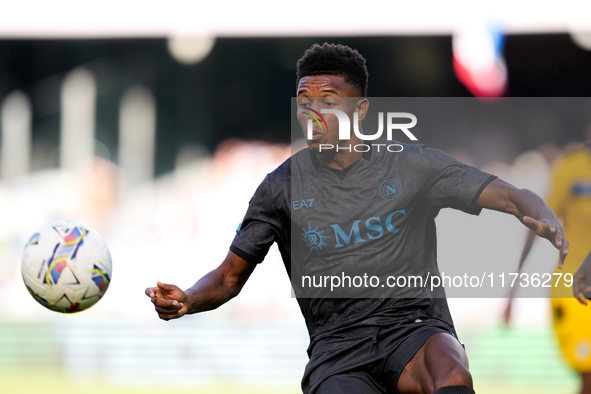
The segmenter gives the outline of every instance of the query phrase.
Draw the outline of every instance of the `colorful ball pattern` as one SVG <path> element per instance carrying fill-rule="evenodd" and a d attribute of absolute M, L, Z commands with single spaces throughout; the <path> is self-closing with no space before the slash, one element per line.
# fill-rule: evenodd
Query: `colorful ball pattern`
<path fill-rule="evenodd" d="M 111 281 L 112 263 L 110 254 L 106 244 L 98 232 L 86 225 L 79 222 L 62 220 L 48 224 L 32 235 L 25 248 L 22 264 L 22 277 L 28 290 L 35 300 L 45 307 L 51 310 L 64 313 L 72 313 L 82 311 L 97 303 L 105 293 Z"/>

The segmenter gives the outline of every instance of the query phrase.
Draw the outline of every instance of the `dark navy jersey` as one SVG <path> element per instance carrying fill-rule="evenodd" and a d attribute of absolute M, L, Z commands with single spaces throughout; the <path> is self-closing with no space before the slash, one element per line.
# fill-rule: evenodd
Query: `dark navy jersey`
<path fill-rule="evenodd" d="M 477 216 L 481 210 L 475 204 L 481 192 L 495 177 L 459 162 L 443 152 L 418 145 L 402 144 L 403 152 L 389 152 L 384 147 L 368 152 L 341 177 L 319 163 L 315 155 L 308 149 L 298 152 L 267 176 L 255 192 L 241 226 L 231 245 L 231 251 L 253 264 L 262 262 L 272 244 L 277 243 L 312 339 L 359 328 L 393 324 L 403 319 L 434 318 L 448 325 L 453 333 L 453 324 L 443 291 L 432 293 L 421 287 L 388 287 L 383 285 L 388 276 L 422 277 L 439 274 L 437 266 L 435 218 L 441 208 L 451 207 Z M 357 286 L 345 283 L 336 289 L 317 284 L 312 280 L 335 276 L 353 278 L 364 274 L 377 278 L 372 286 Z"/>

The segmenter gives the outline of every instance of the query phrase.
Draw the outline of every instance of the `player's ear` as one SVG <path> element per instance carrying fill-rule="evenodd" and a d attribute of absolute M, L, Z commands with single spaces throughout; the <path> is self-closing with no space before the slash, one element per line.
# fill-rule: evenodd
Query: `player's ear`
<path fill-rule="evenodd" d="M 359 118 L 358 116 L 359 121 L 361 121 L 365 118 L 369 105 L 369 101 L 365 98 L 361 98 L 363 99 L 358 100 L 356 104 L 355 105 L 355 109 L 354 111 L 358 113 Z"/>

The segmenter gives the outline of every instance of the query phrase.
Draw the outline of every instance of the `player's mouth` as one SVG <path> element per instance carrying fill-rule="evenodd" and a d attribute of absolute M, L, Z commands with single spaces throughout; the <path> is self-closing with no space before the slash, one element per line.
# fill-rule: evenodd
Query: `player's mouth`
<path fill-rule="evenodd" d="M 325 134 L 320 132 L 320 131 L 313 129 L 312 132 L 312 137 L 311 141 L 319 141 L 324 135 Z"/>

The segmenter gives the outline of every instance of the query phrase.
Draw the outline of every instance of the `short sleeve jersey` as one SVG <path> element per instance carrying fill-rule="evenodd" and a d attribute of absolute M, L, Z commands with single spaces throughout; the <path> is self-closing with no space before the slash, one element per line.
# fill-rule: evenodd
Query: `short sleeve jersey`
<path fill-rule="evenodd" d="M 346 271 L 360 269 L 380 275 L 421 275 L 427 272 L 437 274 L 435 218 L 441 208 L 449 207 L 478 215 L 482 210 L 475 205 L 482 189 L 496 177 L 457 161 L 442 151 L 427 148 L 421 145 L 400 144 L 404 149 L 400 152 L 390 152 L 385 149 L 373 149 L 354 165 L 343 179 L 320 164 L 314 153 L 306 149 L 294 155 L 264 179 L 251 200 L 247 212 L 230 248 L 235 253 L 249 262 L 261 263 L 273 242 L 277 243 L 292 283 L 300 283 L 296 277 L 304 265 L 307 273 L 322 275 L 328 268 Z M 306 295 L 297 298 L 312 339 L 338 331 L 358 327 L 390 324 L 397 319 L 435 318 L 446 324 L 453 330 L 453 324 L 445 298 L 421 297 L 406 298 L 396 297 L 346 298 L 315 297 Z"/>

